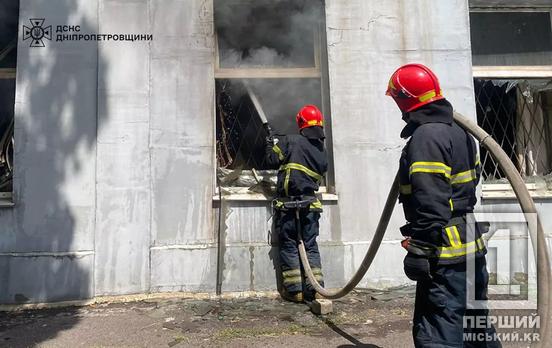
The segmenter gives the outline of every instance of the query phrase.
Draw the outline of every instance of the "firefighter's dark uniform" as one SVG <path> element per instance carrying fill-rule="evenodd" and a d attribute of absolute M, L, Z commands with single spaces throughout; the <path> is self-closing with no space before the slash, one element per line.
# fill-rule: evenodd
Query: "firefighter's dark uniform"
<path fill-rule="evenodd" d="M 282 273 L 283 286 L 288 293 L 302 292 L 303 279 L 297 245 L 298 238 L 295 221 L 295 211 L 287 211 L 282 209 L 282 201 L 303 197 L 314 197 L 322 177 L 327 170 L 327 157 L 322 138 L 308 138 L 303 135 L 289 135 L 279 139 L 276 145 L 268 144 L 266 152 L 268 165 L 272 168 L 279 169 L 277 181 L 277 198 L 275 202 L 275 226 L 279 233 L 280 262 Z M 320 256 L 316 239 L 319 233 L 319 221 L 322 205 L 320 201 L 315 199 L 308 210 L 301 211 L 300 220 L 304 244 L 312 270 L 317 280 L 323 285 Z M 305 280 L 307 293 L 314 294 L 312 286 Z"/>
<path fill-rule="evenodd" d="M 420 279 L 417 283 L 413 331 L 415 346 L 423 347 L 501 346 L 496 342 L 463 342 L 463 316 L 487 316 L 487 310 L 466 311 L 466 257 L 474 257 L 476 266 L 475 286 L 477 299 L 486 300 L 488 277 L 485 261 L 486 251 L 479 224 L 466 224 L 466 213 L 472 212 L 477 200 L 475 192 L 480 176 L 480 165 L 474 140 L 454 122 L 452 106 L 444 99 L 426 105 L 408 114 L 408 123 L 401 133 L 401 137 L 410 139 L 404 149 L 400 161 L 400 201 L 403 206 L 407 224 L 401 228 L 402 235 L 411 238 L 412 247 L 405 261 L 405 270 L 408 275 L 407 264 L 413 260 L 428 259 L 432 279 Z M 491 328 L 483 331 L 492 335 L 495 329 Z M 477 331 L 467 327 L 466 332 Z"/>

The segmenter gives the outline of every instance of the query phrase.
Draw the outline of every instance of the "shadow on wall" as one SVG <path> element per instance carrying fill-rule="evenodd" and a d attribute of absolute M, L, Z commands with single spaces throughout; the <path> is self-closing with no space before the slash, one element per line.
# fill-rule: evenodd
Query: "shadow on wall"
<path fill-rule="evenodd" d="M 21 1 L 19 20 L 18 65 L 15 116 L 15 157 L 14 192 L 15 208 L 0 210 L 0 224 L 4 227 L 0 237 L 0 304 L 14 304 L 67 301 L 94 297 L 93 269 L 94 260 L 96 137 L 106 113 L 98 109 L 97 91 L 104 89 L 97 84 L 104 80 L 98 76 L 98 64 L 107 67 L 98 55 L 97 42 L 55 42 L 56 25 L 80 25 L 81 33 L 98 33 L 97 19 L 98 1 L 50 0 Z M 22 41 L 23 25 L 31 26 L 30 18 L 45 18 L 44 26 L 52 25 L 52 41 L 44 40 L 46 47 L 29 47 L 30 41 Z M 28 345 L 33 345 L 56 336 L 61 329 L 68 329 L 78 322 L 78 316 L 70 316 L 63 328 L 40 331 Z M 0 0 L 0 5 L 11 4 L 13 0 Z M 103 68 L 102 73 L 106 74 L 109 69 Z M 0 327 L 0 346 L 2 335 Z"/>

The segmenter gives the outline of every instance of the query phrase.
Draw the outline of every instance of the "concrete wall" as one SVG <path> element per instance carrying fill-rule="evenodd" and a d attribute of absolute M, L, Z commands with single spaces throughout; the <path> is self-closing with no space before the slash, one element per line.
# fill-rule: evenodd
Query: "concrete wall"
<path fill-rule="evenodd" d="M 97 141 L 96 129 L 104 120 L 99 115 L 97 96 L 101 83 L 98 79 L 98 66 L 104 58 L 97 55 L 98 47 L 95 43 L 79 43 L 63 46 L 48 42 L 48 48 L 29 48 L 29 42 L 20 40 L 18 48 L 18 64 L 15 112 L 15 136 L 16 140 L 14 186 L 16 208 L 0 209 L 0 224 L 2 228 L 0 239 L 0 303 L 54 301 L 90 297 L 95 294 L 94 273 L 96 218 Z M 45 18 L 49 24 L 74 21 L 81 25 L 83 31 L 98 32 L 98 2 L 93 0 L 81 1 L 59 0 L 38 1 L 22 0 L 20 11 L 20 39 L 22 24 L 30 25 L 29 18 Z"/>
<path fill-rule="evenodd" d="M 432 67 L 441 80 L 443 91 L 458 111 L 470 115 L 475 114 L 471 73 L 471 54 L 469 36 L 468 5 L 466 1 L 403 1 L 381 2 L 351 1 L 346 2 L 329 0 L 327 4 L 327 27 L 334 148 L 336 183 L 339 196 L 340 224 L 333 227 L 341 230 L 341 240 L 355 243 L 349 247 L 355 256 L 356 262 L 349 264 L 346 273 L 350 274 L 361 258 L 374 232 L 390 186 L 397 168 L 399 156 L 404 143 L 399 136 L 403 124 L 400 114 L 393 101 L 385 95 L 388 79 L 397 67 L 408 62 L 420 62 Z M 382 248 L 363 285 L 371 285 L 375 283 L 396 284 L 405 281 L 402 271 L 402 251 L 398 243 L 400 236 L 398 229 L 403 223 L 402 211 L 397 208 Z"/>
<path fill-rule="evenodd" d="M 502 270 L 502 276 L 504 276 L 505 270 L 510 270 L 514 274 L 526 274 L 532 277 L 536 277 L 536 273 L 535 260 L 532 248 L 532 241 L 528 239 L 526 226 L 514 223 L 507 226 L 509 230 L 499 233 L 491 239 L 489 244 L 490 248 L 500 248 L 500 252 L 505 252 L 520 253 L 517 255 L 513 253 L 509 259 L 505 254 L 497 255 L 498 251 L 491 251 L 488 256 L 488 268 L 491 273 L 497 273 L 497 268 Z M 506 214 L 507 218 L 511 218 L 507 214 L 521 214 L 521 210 L 516 199 L 486 199 L 481 202 L 478 212 L 486 214 L 491 217 L 502 214 Z M 549 199 L 538 198 L 534 199 L 537 209 L 538 217 L 542 224 L 546 236 L 549 253 L 552 251 L 552 216 L 550 212 L 552 208 L 552 203 Z M 500 282 L 506 284 L 505 279 Z"/>
<path fill-rule="evenodd" d="M 0 210 L 0 223 L 4 228 L 0 238 L 0 303 L 42 302 L 89 298 L 97 295 L 171 291 L 216 291 L 218 274 L 222 291 L 275 290 L 275 249 L 269 244 L 271 224 L 267 201 L 214 202 L 214 46 L 212 1 L 198 0 L 21 0 L 20 24 L 31 18 L 46 18 L 49 25 L 81 25 L 83 33 L 152 33 L 153 42 L 47 42 L 47 49 L 29 48 L 27 42 L 19 42 L 16 107 L 15 208 Z M 395 171 L 403 142 L 398 135 L 403 125 L 394 103 L 384 95 L 389 76 L 398 65 L 412 61 L 427 63 L 440 76 L 445 94 L 460 112 L 474 116 L 467 1 L 396 0 L 383 2 L 326 0 L 328 53 L 337 202 L 328 202 L 322 218 L 320 244 L 328 287 L 341 286 L 357 268 L 369 244 Z M 402 212 L 397 209 L 382 248 L 362 286 L 384 286 L 404 284 L 398 228 L 403 223 Z M 219 230 L 222 244 L 217 248 Z"/>
<path fill-rule="evenodd" d="M 216 244 L 212 203 L 214 163 L 213 145 L 214 44 L 212 6 L 211 1 L 83 0 L 21 0 L 20 25 L 28 24 L 29 18 L 45 18 L 47 25 L 81 25 L 81 34 L 120 33 L 154 34 L 153 42 L 66 42 L 46 41 L 46 48 L 29 48 L 29 42 L 19 41 L 16 107 L 15 207 L 0 210 L 0 224 L 6 227 L 0 238 L 0 303 L 41 302 L 89 298 L 97 295 L 135 293 L 170 290 L 214 291 L 216 270 Z"/>

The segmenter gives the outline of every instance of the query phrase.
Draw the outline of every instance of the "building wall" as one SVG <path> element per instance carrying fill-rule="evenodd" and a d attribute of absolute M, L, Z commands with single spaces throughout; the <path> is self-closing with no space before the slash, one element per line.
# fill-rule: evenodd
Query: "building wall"
<path fill-rule="evenodd" d="M 382 2 L 350 1 L 346 2 L 329 0 L 327 4 L 327 26 L 335 166 L 337 190 L 339 195 L 340 224 L 332 227 L 339 230 L 341 240 L 351 244 L 345 254 L 355 254 L 355 261 L 347 267 L 346 274 L 350 275 L 357 266 L 373 235 L 390 186 L 398 166 L 398 159 L 404 143 L 398 135 L 404 124 L 393 101 L 385 95 L 388 79 L 397 67 L 408 62 L 422 62 L 433 68 L 440 79 L 444 93 L 458 111 L 468 115 L 475 115 L 471 70 L 468 6 L 466 1 L 400 1 Z M 404 222 L 401 209 L 397 207 L 379 254 L 362 285 L 390 284 L 395 285 L 406 280 L 402 271 L 403 250 L 399 245 L 400 236 L 399 228 Z"/>
<path fill-rule="evenodd" d="M 97 129 L 104 121 L 99 115 L 97 95 L 102 82 L 98 80 L 98 66 L 105 58 L 98 55 L 98 44 L 80 43 L 64 47 L 48 42 L 48 48 L 29 48 L 29 41 L 18 41 L 18 69 L 16 83 L 15 126 L 14 136 L 17 142 L 14 158 L 15 169 L 14 178 L 15 208 L 0 209 L 0 223 L 3 227 L 0 239 L 0 303 L 56 301 L 94 296 L 95 233 L 96 229 Z M 29 18 L 46 18 L 49 23 L 78 21 L 83 30 L 96 32 L 99 24 L 97 1 L 38 1 L 22 0 L 20 11 L 20 37 L 22 24 L 30 25 Z"/>
<path fill-rule="evenodd" d="M 45 302 L 88 298 L 99 295 L 170 291 L 221 291 L 272 290 L 277 286 L 275 269 L 276 251 L 270 244 L 271 221 L 268 201 L 214 201 L 214 42 L 212 1 L 84 0 L 21 0 L 20 24 L 31 18 L 45 18 L 51 24 L 81 25 L 81 31 L 95 33 L 152 33 L 153 42 L 47 43 L 47 49 L 28 48 L 28 43 L 19 41 L 16 108 L 15 207 L 0 210 L 0 223 L 5 229 L 0 236 L 0 303 Z M 445 93 L 459 112 L 475 116 L 472 81 L 467 1 L 394 0 L 381 3 L 358 0 L 346 1 L 326 0 L 328 53 L 337 202 L 327 202 L 321 222 L 320 245 L 328 287 L 342 286 L 357 268 L 369 244 L 395 172 L 403 142 L 398 135 L 403 125 L 395 105 L 384 94 L 389 76 L 398 65 L 415 60 L 432 66 L 440 77 Z M 402 212 L 397 208 L 377 258 L 361 286 L 391 286 L 405 283 L 398 229 L 403 222 Z"/>

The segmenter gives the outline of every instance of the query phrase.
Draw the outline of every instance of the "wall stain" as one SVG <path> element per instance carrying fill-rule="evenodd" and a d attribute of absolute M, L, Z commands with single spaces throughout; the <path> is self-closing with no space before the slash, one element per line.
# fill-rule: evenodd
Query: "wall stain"
<path fill-rule="evenodd" d="M 217 242 L 218 246 L 217 259 L 217 271 L 216 290 L 217 294 L 222 294 L 222 285 L 224 281 L 224 272 L 226 269 L 225 257 L 226 249 L 226 241 L 228 234 L 228 229 L 229 227 L 227 221 L 231 214 L 232 210 L 222 194 L 218 203 L 219 204 L 218 219 L 218 231 Z M 220 187 L 219 188 L 219 192 L 221 192 Z"/>
<path fill-rule="evenodd" d="M 254 254 L 255 248 L 252 246 L 249 247 L 250 259 L 250 290 L 253 291 L 254 291 L 255 278 L 254 273 L 254 264 L 255 266 Z"/>

